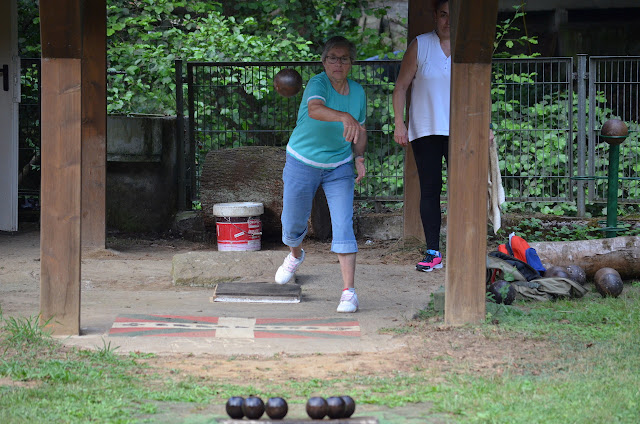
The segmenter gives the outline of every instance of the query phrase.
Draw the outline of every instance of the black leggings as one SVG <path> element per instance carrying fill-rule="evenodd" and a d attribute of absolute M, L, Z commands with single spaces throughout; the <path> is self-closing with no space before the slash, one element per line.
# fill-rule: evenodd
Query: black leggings
<path fill-rule="evenodd" d="M 448 166 L 448 136 L 432 135 L 416 139 L 411 142 L 418 173 L 420 185 L 420 214 L 425 236 L 427 250 L 439 250 L 441 219 L 440 198 L 443 184 L 442 169 L 442 160 L 443 156 Z"/>

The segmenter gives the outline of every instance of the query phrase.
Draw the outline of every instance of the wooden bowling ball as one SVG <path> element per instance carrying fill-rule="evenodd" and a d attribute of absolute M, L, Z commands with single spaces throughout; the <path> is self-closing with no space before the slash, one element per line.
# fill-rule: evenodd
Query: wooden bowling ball
<path fill-rule="evenodd" d="M 327 402 L 324 398 L 320 397 L 311 397 L 307 402 L 306 407 L 306 411 L 308 415 L 311 419 L 318 420 L 323 419 L 327 415 L 328 411 L 328 406 Z"/>
<path fill-rule="evenodd" d="M 604 123 L 601 129 L 601 135 L 607 143 L 615 145 L 623 143 L 625 137 L 628 136 L 628 128 L 626 124 L 622 121 L 618 119 L 610 119 Z"/>
<path fill-rule="evenodd" d="M 618 272 L 612 268 L 605 267 L 598 270 L 594 277 L 594 284 L 599 294 L 603 297 L 617 297 L 623 292 L 623 282 Z"/>
<path fill-rule="evenodd" d="M 344 418 L 345 408 L 345 403 L 342 397 L 337 396 L 333 396 L 326 399 L 328 407 L 327 415 L 332 419 Z"/>
<path fill-rule="evenodd" d="M 566 269 L 566 268 L 559 266 L 552 266 L 546 270 L 543 274 L 543 277 L 548 278 L 558 277 L 565 278 L 570 278 L 570 277 Z"/>
<path fill-rule="evenodd" d="M 516 291 L 512 284 L 504 280 L 498 280 L 493 283 L 488 287 L 487 292 L 492 294 L 494 302 L 500 304 L 504 304 L 508 305 L 512 304 L 515 299 L 516 295 Z"/>
<path fill-rule="evenodd" d="M 242 409 L 245 416 L 249 419 L 258 419 L 262 416 L 265 411 L 265 405 L 261 398 L 256 396 L 250 396 L 245 399 Z"/>
<path fill-rule="evenodd" d="M 575 264 L 571 264 L 566 267 L 566 269 L 570 279 L 574 281 L 583 286 L 586 284 L 586 274 L 585 270 L 581 267 Z"/>
<path fill-rule="evenodd" d="M 283 419 L 286 415 L 288 411 L 288 404 L 283 398 L 279 397 L 273 397 L 268 399 L 265 408 L 265 412 L 270 418 L 275 420 L 279 420 Z"/>
<path fill-rule="evenodd" d="M 356 407 L 356 405 L 354 399 L 347 395 L 340 396 L 343 400 L 345 404 L 345 409 L 343 418 L 348 418 L 352 416 L 355 411 Z"/>
<path fill-rule="evenodd" d="M 301 90 L 302 86 L 302 78 L 300 74 L 295 70 L 290 68 L 284 68 L 277 73 L 274 78 L 274 87 L 278 93 L 284 97 L 291 97 L 297 94 Z"/>
<path fill-rule="evenodd" d="M 243 418 L 244 414 L 243 410 L 244 398 L 239 396 L 235 396 L 229 398 L 226 404 L 226 411 L 230 418 L 235 419 L 239 419 Z"/>

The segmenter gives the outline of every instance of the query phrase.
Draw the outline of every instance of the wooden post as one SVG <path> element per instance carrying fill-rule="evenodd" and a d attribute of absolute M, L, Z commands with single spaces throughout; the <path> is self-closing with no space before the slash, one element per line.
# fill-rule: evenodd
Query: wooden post
<path fill-rule="evenodd" d="M 403 219 L 403 234 L 405 241 L 412 239 L 425 240 L 420 214 L 420 188 L 417 170 L 411 144 L 405 149 L 404 170 L 404 196 Z M 408 7 L 408 43 L 421 34 L 435 30 L 435 24 L 433 16 L 434 6 L 434 0 L 409 0 Z M 407 100 L 406 109 L 408 114 L 410 99 L 410 88 L 407 94 Z"/>
<path fill-rule="evenodd" d="M 49 0 L 40 4 L 42 58 L 41 147 L 42 160 L 41 169 L 41 235 L 40 318 L 42 322 L 47 322 L 54 334 L 77 335 L 80 330 L 80 251 L 81 229 L 81 165 L 82 115 L 81 98 L 82 76 L 82 18 L 83 2 L 79 0 Z"/>
<path fill-rule="evenodd" d="M 42 58 L 42 133 L 41 152 L 42 156 L 41 175 L 41 296 L 40 303 L 41 321 L 50 322 L 55 334 L 79 334 L 80 302 L 80 224 L 81 190 L 81 59 Z"/>
<path fill-rule="evenodd" d="M 106 0 L 94 0 L 84 3 L 84 25 L 82 59 L 82 219 L 82 248 L 101 249 L 106 248 L 106 128 L 107 124 L 106 95 Z"/>
<path fill-rule="evenodd" d="M 491 108 L 490 99 L 491 66 L 498 0 L 450 0 L 452 43 L 451 120 L 449 149 L 447 251 L 445 297 L 445 324 L 456 325 L 481 322 L 485 316 L 485 292 L 489 132 Z"/>

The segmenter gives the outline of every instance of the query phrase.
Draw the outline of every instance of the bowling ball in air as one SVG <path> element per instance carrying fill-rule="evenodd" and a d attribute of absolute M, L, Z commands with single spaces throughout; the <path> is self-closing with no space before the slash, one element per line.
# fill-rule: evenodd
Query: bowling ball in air
<path fill-rule="evenodd" d="M 262 416 L 265 411 L 265 407 L 264 403 L 261 398 L 254 396 L 250 396 L 245 399 L 243 406 L 243 411 L 245 416 L 250 419 L 258 419 Z"/>
<path fill-rule="evenodd" d="M 301 90 L 302 86 L 302 78 L 300 74 L 295 70 L 290 68 L 284 68 L 277 73 L 274 78 L 274 87 L 278 93 L 284 97 L 291 97 L 297 94 Z"/>
<path fill-rule="evenodd" d="M 327 414 L 331 419 L 343 418 L 345 411 L 345 402 L 341 397 L 337 396 L 333 396 L 326 399 L 328 407 Z"/>
<path fill-rule="evenodd" d="M 311 397 L 307 402 L 306 407 L 306 411 L 309 417 L 315 420 L 319 420 L 324 418 L 328 412 L 328 406 L 327 402 L 324 398 L 320 397 Z"/>
<path fill-rule="evenodd" d="M 226 411 L 229 416 L 233 419 L 241 419 L 244 415 L 243 409 L 244 399 L 243 397 L 235 396 L 229 398 L 226 404 Z"/>
<path fill-rule="evenodd" d="M 288 411 L 288 404 L 283 398 L 279 397 L 273 397 L 268 399 L 265 407 L 265 411 L 268 416 L 272 419 L 277 420 L 283 419 L 286 415 Z"/>
<path fill-rule="evenodd" d="M 516 291 L 512 284 L 504 280 L 498 280 L 493 283 L 488 287 L 487 292 L 492 294 L 494 299 L 495 303 L 508 305 L 512 304 L 515 299 L 516 295 Z"/>

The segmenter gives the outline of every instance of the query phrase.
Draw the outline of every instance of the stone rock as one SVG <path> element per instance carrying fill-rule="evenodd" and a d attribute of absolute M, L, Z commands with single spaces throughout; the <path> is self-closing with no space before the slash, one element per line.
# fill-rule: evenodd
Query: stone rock
<path fill-rule="evenodd" d="M 218 283 L 237 282 L 273 282 L 276 271 L 281 264 L 287 253 L 286 251 L 231 251 L 227 252 L 209 251 L 198 251 L 174 255 L 172 262 L 172 269 L 171 274 L 174 286 L 211 287 Z"/>
<path fill-rule="evenodd" d="M 264 213 L 261 217 L 263 235 L 263 239 L 279 239 L 281 235 L 281 227 L 280 218 L 282 210 L 282 196 L 283 192 L 282 171 L 284 167 L 286 156 L 285 150 L 280 147 L 258 146 L 251 146 L 220 150 L 212 150 L 207 153 L 202 169 L 200 193 L 204 224 L 207 229 L 215 234 L 216 222 L 212 209 L 214 204 L 219 203 L 246 202 L 261 202 L 264 207 Z"/>
<path fill-rule="evenodd" d="M 214 203 L 259 202 L 264 205 L 264 214 L 260 217 L 262 224 L 262 240 L 280 240 L 282 231 L 281 222 L 283 188 L 282 173 L 286 159 L 286 151 L 282 147 L 259 146 L 249 146 L 230 149 L 208 151 L 202 169 L 200 195 L 204 225 L 208 232 L 215 235 L 216 231 L 216 219 L 212 211 Z M 308 237 L 327 240 L 332 236 L 327 202 L 323 190 L 319 189 L 314 199 L 309 225 Z"/>

